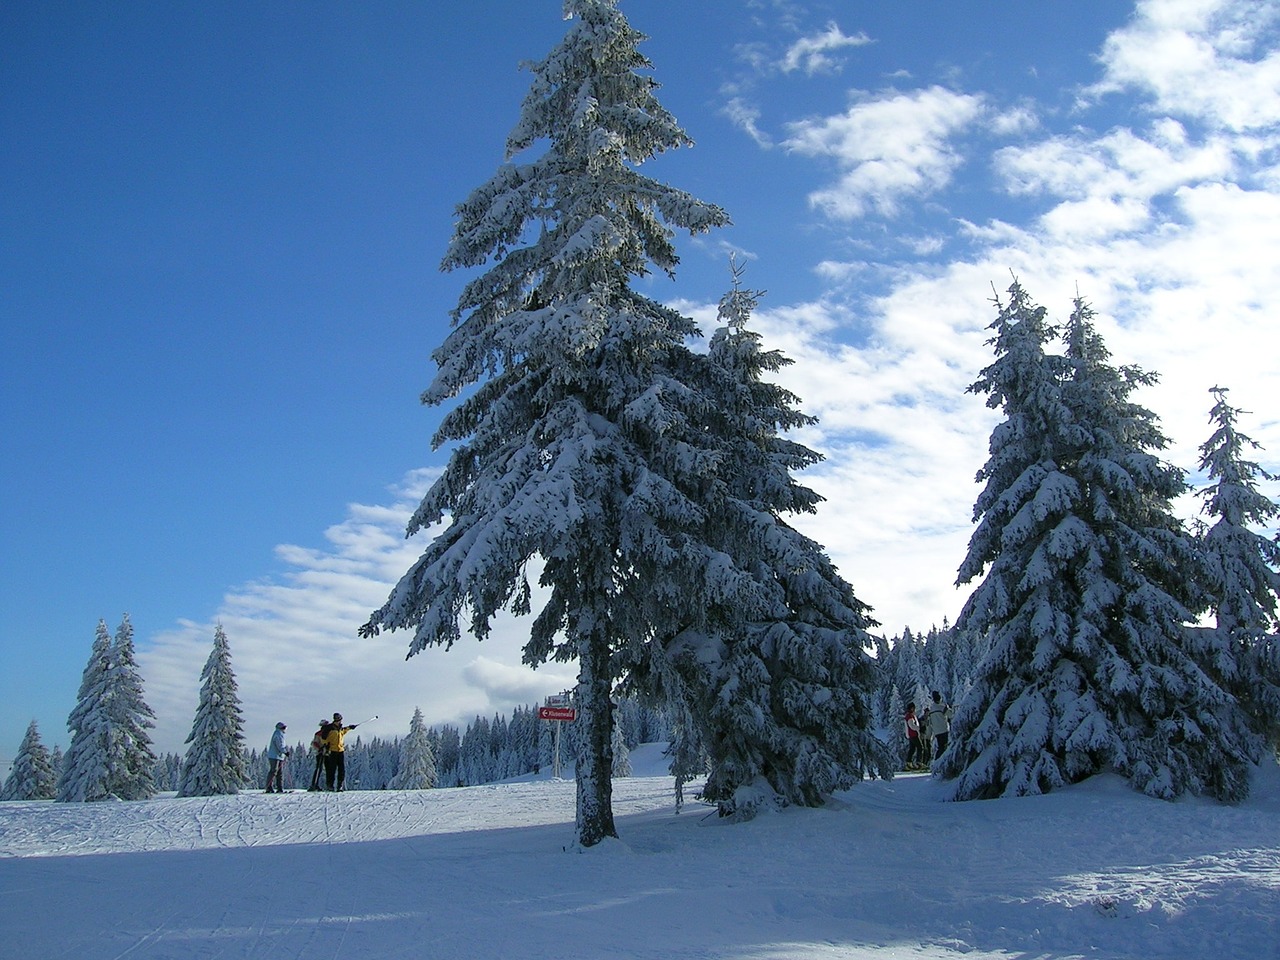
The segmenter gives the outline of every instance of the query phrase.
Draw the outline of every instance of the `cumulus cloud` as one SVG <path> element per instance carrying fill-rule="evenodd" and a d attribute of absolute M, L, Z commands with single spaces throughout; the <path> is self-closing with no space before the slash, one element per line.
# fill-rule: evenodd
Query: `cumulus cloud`
<path fill-rule="evenodd" d="M 1170 188 L 1168 212 L 1137 230 L 1093 235 L 1043 229 L 1054 213 L 1024 226 L 997 224 L 978 234 L 975 254 L 937 268 L 900 271 L 884 294 L 849 302 L 837 291 L 823 301 L 760 310 L 754 324 L 769 345 L 797 361 L 778 376 L 821 421 L 801 438 L 827 457 L 800 478 L 827 498 L 816 516 L 798 518 L 795 525 L 822 543 L 889 633 L 925 628 L 956 616 L 969 588 L 952 586 L 970 534 L 976 470 L 983 464 L 996 414 L 965 389 L 991 359 L 986 326 L 995 316 L 993 285 L 1002 295 L 1014 272 L 1056 319 L 1065 319 L 1078 288 L 1099 311 L 1099 326 L 1118 363 L 1136 363 L 1161 375 L 1161 382 L 1135 398 L 1158 414 L 1171 445 L 1162 456 L 1193 474 L 1207 429 L 1211 385 L 1230 386 L 1232 402 L 1259 414 L 1240 426 L 1266 447 L 1259 455 L 1269 471 L 1280 471 L 1280 421 L 1270 412 L 1280 381 L 1271 344 L 1280 288 L 1272 254 L 1280 242 L 1280 196 L 1221 183 L 1199 182 Z M 1189 519 L 1199 511 L 1199 502 L 1188 496 L 1177 507 Z"/>
<path fill-rule="evenodd" d="M 811 194 L 811 201 L 836 223 L 875 213 L 890 215 L 948 186 L 961 160 L 954 142 L 980 117 L 994 136 L 1023 138 L 981 157 L 977 141 L 966 147 L 993 174 L 994 202 L 1010 197 L 1009 218 L 947 222 L 914 246 L 923 261 L 914 265 L 830 257 L 813 266 L 828 292 L 814 303 L 763 305 L 756 322 L 767 342 L 797 361 L 779 376 L 822 421 L 803 438 L 827 457 L 801 478 L 828 498 L 817 515 L 796 524 L 822 542 L 889 633 L 953 618 L 969 588 L 951 586 L 970 533 L 976 474 L 997 415 L 965 389 L 992 358 L 985 328 L 997 311 L 990 301 L 1016 275 L 1052 316 L 1064 320 L 1078 291 L 1092 303 L 1115 362 L 1140 364 L 1162 378 L 1135 398 L 1156 412 L 1172 445 L 1161 454 L 1194 477 L 1214 384 L 1230 386 L 1232 402 L 1256 413 L 1241 427 L 1265 446 L 1258 456 L 1267 470 L 1280 470 L 1280 419 L 1270 412 L 1280 381 L 1271 342 L 1280 289 L 1274 251 L 1280 248 L 1280 176 L 1273 164 L 1280 144 L 1274 46 L 1275 5 L 1170 0 L 1140 4 L 1134 20 L 1107 40 L 1100 59 L 1102 78 L 1089 92 L 1128 96 L 1145 124 L 1088 129 L 1088 103 L 1067 131 L 1047 130 L 1035 103 L 1002 108 L 985 95 L 933 89 L 861 97 L 844 114 L 792 122 L 785 146 L 796 156 L 833 158 L 843 172 L 840 180 Z M 1200 502 L 1188 495 L 1177 506 L 1186 518 L 1197 514 Z M 937 256 L 943 249 L 963 251 L 948 261 Z"/>
<path fill-rule="evenodd" d="M 784 146 L 795 154 L 832 159 L 842 171 L 837 183 L 810 194 L 811 203 L 835 219 L 856 219 L 874 211 L 886 216 L 895 213 L 901 200 L 930 195 L 946 186 L 962 160 L 951 139 L 971 125 L 983 110 L 982 98 L 935 86 L 905 93 L 860 94 L 847 111 L 836 116 L 792 122 Z"/>
<path fill-rule="evenodd" d="M 994 155 L 993 167 L 1010 194 L 1044 196 L 1056 204 L 1040 221 L 1050 232 L 1061 236 L 1098 237 L 1147 228 L 1161 214 L 1156 202 L 1170 197 L 1184 185 L 1205 182 L 1219 182 L 1232 176 L 1237 167 L 1236 152 L 1227 138 L 1215 137 L 1193 144 L 1180 123 L 1165 117 L 1142 135 L 1124 127 L 1092 139 L 1077 135 L 1050 138 L 1031 145 L 1005 148 Z"/>
<path fill-rule="evenodd" d="M 1133 90 L 1151 97 L 1150 109 L 1177 117 L 1193 118 L 1216 127 L 1239 131 L 1263 129 L 1280 122 L 1280 50 L 1276 49 L 1277 29 L 1280 24 L 1280 7 L 1269 0 L 1140 0 L 1131 23 L 1107 37 L 1100 56 L 1105 76 L 1088 91 L 1095 96 Z"/>

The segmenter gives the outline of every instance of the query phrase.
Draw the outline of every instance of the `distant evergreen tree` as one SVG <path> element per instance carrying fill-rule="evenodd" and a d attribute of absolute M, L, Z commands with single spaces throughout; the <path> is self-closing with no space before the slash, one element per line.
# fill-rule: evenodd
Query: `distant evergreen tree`
<path fill-rule="evenodd" d="M 454 725 L 445 724 L 439 728 L 439 744 L 436 753 L 439 786 L 458 786 L 463 785 L 460 774 L 461 733 Z"/>
<path fill-rule="evenodd" d="M 675 780 L 674 788 L 677 813 L 681 810 L 684 802 L 684 785 L 707 775 L 709 762 L 700 741 L 697 726 L 685 705 L 678 701 L 672 706 L 671 738 L 667 753 L 670 758 L 670 771 Z"/>
<path fill-rule="evenodd" d="M 420 709 L 416 707 L 411 721 L 408 736 L 401 742 L 398 771 L 389 783 L 390 789 L 409 790 L 429 789 L 436 786 L 436 766 L 430 738 Z"/>
<path fill-rule="evenodd" d="M 8 776 L 0 790 L 0 800 L 38 800 L 53 799 L 56 793 L 57 775 L 48 750 L 41 741 L 36 721 L 32 720 L 20 745 Z"/>
<path fill-rule="evenodd" d="M 156 788 L 158 792 L 170 791 L 177 792 L 180 784 L 183 766 L 183 757 L 177 753 L 167 752 L 158 757 L 153 776 Z"/>
<path fill-rule="evenodd" d="M 886 638 L 876 634 L 873 638 L 875 646 L 875 662 L 877 670 L 877 686 L 873 701 L 873 716 L 876 727 L 882 729 L 888 728 L 891 724 L 892 711 L 890 703 L 894 687 L 892 671 L 892 655 L 890 646 Z"/>
<path fill-rule="evenodd" d="M 1206 586 L 1210 607 L 1216 619 L 1214 666 L 1223 683 L 1244 708 L 1255 730 L 1269 739 L 1274 746 L 1280 746 L 1280 657 L 1274 633 L 1277 622 L 1277 595 L 1280 591 L 1280 545 L 1253 528 L 1270 526 L 1280 514 L 1280 507 L 1257 488 L 1258 481 L 1276 479 L 1245 455 L 1260 445 L 1235 427 L 1241 411 L 1226 401 L 1226 387 L 1211 388 L 1215 401 L 1209 417 L 1214 432 L 1201 447 L 1200 468 L 1206 472 L 1209 484 L 1198 493 L 1204 500 L 1204 513 L 1216 521 L 1199 538 L 1206 569 Z"/>
<path fill-rule="evenodd" d="M 889 734 L 889 742 L 895 745 L 899 764 L 905 759 L 905 752 L 908 745 L 906 741 L 905 716 L 905 702 L 895 685 L 892 690 L 885 722 L 883 727 Z"/>
<path fill-rule="evenodd" d="M 182 797 L 236 794 L 246 783 L 248 774 L 244 747 L 243 720 L 228 640 L 220 623 L 215 629 L 213 647 L 201 673 L 202 684 L 196 713 L 191 732 L 185 742 L 189 744 L 182 766 L 177 792 Z"/>
<path fill-rule="evenodd" d="M 111 651 L 111 637 L 105 621 L 100 620 L 78 692 L 77 701 L 68 718 L 67 725 L 71 738 L 59 772 L 56 799 L 61 802 L 95 801 L 108 799 L 111 795 L 112 771 L 109 765 L 114 755 L 111 743 L 110 722 L 106 709 L 108 698 L 108 680 Z"/>
<path fill-rule="evenodd" d="M 895 684 L 906 701 L 913 701 L 921 708 L 929 688 L 924 675 L 922 641 L 907 627 L 893 645 L 893 652 L 895 656 Z"/>
<path fill-rule="evenodd" d="M 155 715 L 144 699 L 143 682 L 135 660 L 132 625 L 126 613 L 117 631 L 109 660 L 108 675 L 109 698 L 107 708 L 111 730 L 110 746 L 113 751 L 113 794 L 123 800 L 147 799 L 155 795 L 154 771 L 156 760 L 148 731 L 154 728 Z"/>
<path fill-rule="evenodd" d="M 1152 454 L 1167 445 L 1152 413 L 1128 400 L 1133 390 L 1155 379 L 1136 367 L 1113 368 L 1084 301 L 1078 299 L 1065 332 L 1066 356 L 1049 356 L 1043 348 L 1055 331 L 1016 281 L 993 326 L 996 360 L 972 387 L 1006 415 L 991 436 L 989 459 L 978 476 L 987 482 L 975 505 L 976 528 L 960 571 L 960 584 L 987 573 L 962 610 L 959 628 L 990 633 L 991 647 L 977 671 L 974 686 L 955 714 L 949 748 L 935 764 L 935 771 L 956 781 L 954 796 L 963 799 L 1040 793 L 1112 768 L 1153 797 L 1172 798 L 1188 791 L 1233 800 L 1245 795 L 1247 746 L 1228 697 L 1211 679 L 1186 627 L 1198 608 L 1196 547 L 1172 514 L 1170 502 L 1186 488 L 1181 473 Z"/>
<path fill-rule="evenodd" d="M 634 774 L 630 758 L 630 751 L 626 743 L 623 725 L 619 722 L 615 722 L 614 730 L 611 747 L 612 755 L 611 777 L 616 778 L 629 778 Z M 620 715 L 615 711 L 615 719 Z"/>
<path fill-rule="evenodd" d="M 56 799 L 65 802 L 94 801 L 115 798 L 124 800 L 147 799 L 155 794 L 154 774 L 157 760 L 147 731 L 154 727 L 154 714 L 143 697 L 143 685 L 134 657 L 133 628 L 126 613 L 113 641 L 104 621 L 100 621 L 88 664 L 83 674 L 77 702 L 67 721 L 72 737 L 59 779 Z"/>

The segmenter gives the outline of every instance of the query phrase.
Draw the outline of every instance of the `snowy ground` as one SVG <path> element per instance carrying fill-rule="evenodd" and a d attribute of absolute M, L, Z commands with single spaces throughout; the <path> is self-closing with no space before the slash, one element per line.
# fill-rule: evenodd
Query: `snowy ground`
<path fill-rule="evenodd" d="M 308 960 L 627 958 L 769 960 L 1001 958 L 1274 959 L 1280 952 L 1280 767 L 1260 773 L 1252 800 L 1236 809 L 1196 800 L 1171 804 L 1145 799 L 1110 777 L 1044 798 L 958 804 L 940 802 L 941 786 L 920 774 L 858 785 L 825 810 L 790 810 L 743 825 L 723 824 L 695 802 L 674 813 L 669 776 L 638 777 L 614 782 L 619 839 L 583 852 L 573 844 L 573 783 L 550 780 L 420 792 L 264 795 L 101 804 L 0 803 L 0 957 L 27 960 L 146 960 L 150 958 Z M 659 769 L 651 747 L 632 755 L 639 772 Z"/>

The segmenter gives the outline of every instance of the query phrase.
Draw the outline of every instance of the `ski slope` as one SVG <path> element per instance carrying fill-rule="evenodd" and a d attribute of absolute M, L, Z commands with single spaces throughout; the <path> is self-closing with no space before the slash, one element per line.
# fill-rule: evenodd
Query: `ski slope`
<path fill-rule="evenodd" d="M 1047 797 L 956 804 L 941 802 L 942 786 L 922 775 L 860 784 L 822 810 L 791 809 L 739 825 L 722 823 L 696 802 L 675 813 L 670 776 L 640 776 L 614 781 L 618 839 L 584 851 L 573 843 L 574 783 L 549 779 L 433 791 L 263 794 L 99 804 L 0 803 L 0 958 L 20 960 L 231 960 L 417 960 L 597 958 L 776 960 L 998 958 L 1268 959 L 1280 956 L 1280 769 L 1261 770 L 1251 801 L 1234 808 L 1196 800 L 1171 804 L 1144 798 L 1109 776 Z M 637 772 L 662 768 L 655 747 L 632 754 Z"/>

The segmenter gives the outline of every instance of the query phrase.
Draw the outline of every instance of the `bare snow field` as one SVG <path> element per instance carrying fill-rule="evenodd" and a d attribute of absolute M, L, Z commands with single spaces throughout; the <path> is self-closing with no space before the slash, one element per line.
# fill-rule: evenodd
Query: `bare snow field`
<path fill-rule="evenodd" d="M 300 793 L 85 804 L 0 802 L 0 957 L 27 960 L 315 960 L 637 958 L 648 960 L 864 960 L 1135 958 L 1275 960 L 1280 953 L 1280 768 L 1270 765 L 1258 774 L 1251 800 L 1235 808 L 1197 800 L 1169 803 L 1146 799 L 1112 776 L 1044 797 L 965 803 L 943 803 L 945 786 L 921 774 L 860 784 L 821 810 L 790 809 L 743 824 L 723 823 L 694 801 L 675 813 L 670 776 L 641 776 L 614 781 L 618 839 L 585 851 L 574 845 L 574 783 L 551 779 L 419 792 Z M 650 746 L 632 755 L 637 769 L 660 769 Z"/>

